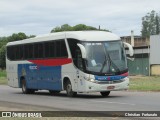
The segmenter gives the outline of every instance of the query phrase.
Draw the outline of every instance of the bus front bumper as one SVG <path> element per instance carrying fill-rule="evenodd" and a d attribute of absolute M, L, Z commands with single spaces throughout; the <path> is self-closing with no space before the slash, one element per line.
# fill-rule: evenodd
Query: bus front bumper
<path fill-rule="evenodd" d="M 129 87 L 129 78 L 127 77 L 123 79 L 123 82 L 118 83 L 108 84 L 102 83 L 104 84 L 100 83 L 95 83 L 97 82 L 93 83 L 95 82 L 86 81 L 86 90 L 84 91 L 89 92 L 95 92 L 110 91 L 114 91 L 123 90 L 127 90 Z"/>

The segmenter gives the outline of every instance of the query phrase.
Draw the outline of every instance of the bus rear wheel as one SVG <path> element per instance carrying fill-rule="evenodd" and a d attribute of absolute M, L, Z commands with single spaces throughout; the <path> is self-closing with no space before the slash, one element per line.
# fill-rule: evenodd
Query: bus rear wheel
<path fill-rule="evenodd" d="M 103 97 L 105 97 L 109 96 L 110 92 L 111 91 L 103 91 L 105 92 L 100 92 Z"/>
<path fill-rule="evenodd" d="M 67 81 L 66 88 L 67 96 L 72 97 L 76 96 L 77 94 L 77 92 L 72 91 L 72 86 L 70 81 Z"/>
<path fill-rule="evenodd" d="M 28 89 L 26 86 L 26 82 L 23 78 L 22 83 L 22 92 L 25 94 L 32 94 L 36 91 L 35 90 L 31 89 Z"/>

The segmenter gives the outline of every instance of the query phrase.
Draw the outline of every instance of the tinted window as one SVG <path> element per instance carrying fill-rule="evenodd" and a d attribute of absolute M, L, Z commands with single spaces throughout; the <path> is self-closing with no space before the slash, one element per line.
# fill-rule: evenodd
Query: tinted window
<path fill-rule="evenodd" d="M 78 49 L 77 42 L 78 44 L 78 40 L 72 39 L 68 39 L 68 42 L 71 54 L 73 59 L 76 58 L 76 49 Z"/>
<path fill-rule="evenodd" d="M 34 52 L 33 48 L 33 44 L 27 44 L 25 45 L 24 46 L 24 59 L 30 59 L 34 57 L 33 54 L 34 56 L 33 50 Z"/>
<path fill-rule="evenodd" d="M 15 61 L 16 60 L 22 60 L 23 58 L 23 45 L 17 45 L 19 46 L 14 46 Z"/>
<path fill-rule="evenodd" d="M 51 41 L 52 42 L 45 42 L 44 45 L 45 56 L 46 58 L 50 58 L 55 57 L 55 42 Z"/>
<path fill-rule="evenodd" d="M 61 56 L 66 57 L 68 57 L 66 45 L 64 40 L 62 40 L 61 43 Z"/>
<path fill-rule="evenodd" d="M 49 58 L 55 58 L 64 57 L 68 57 L 66 45 L 64 40 L 53 40 L 55 41 L 40 42 L 27 44 L 23 45 L 24 44 L 20 45 L 10 46 L 7 47 L 7 55 L 8 59 L 13 60 L 23 60 L 32 59 Z"/>
<path fill-rule="evenodd" d="M 64 57 L 68 57 L 66 45 L 64 40 L 57 40 L 55 41 L 45 42 L 44 45 L 45 53 L 45 57 L 50 58 L 55 58 Z"/>
<path fill-rule="evenodd" d="M 61 41 L 56 41 L 56 57 L 61 57 L 61 51 L 62 53 L 61 46 Z"/>
<path fill-rule="evenodd" d="M 8 59 L 13 60 L 18 60 L 23 59 L 23 45 L 17 45 L 15 46 L 11 46 L 7 47 L 7 55 Z"/>
<path fill-rule="evenodd" d="M 44 58 L 44 50 L 43 43 L 35 43 L 34 46 L 34 58 Z"/>
<path fill-rule="evenodd" d="M 13 46 L 9 46 L 8 48 L 7 46 L 7 55 L 8 59 L 13 60 L 14 60 L 14 50 L 13 52 L 14 48 Z"/>
<path fill-rule="evenodd" d="M 67 57 L 68 56 L 67 51 L 66 45 L 64 40 L 59 40 L 61 41 L 56 41 L 56 57 Z"/>
<path fill-rule="evenodd" d="M 33 44 L 29 44 L 28 47 L 28 59 L 30 59 L 34 58 L 34 49 Z"/>
<path fill-rule="evenodd" d="M 24 58 L 24 46 L 23 45 L 19 45 L 19 58 L 17 59 L 23 60 Z"/>
<path fill-rule="evenodd" d="M 82 70 L 83 70 L 82 56 L 81 53 L 80 49 L 77 45 L 78 42 L 79 44 L 79 41 L 75 39 L 68 39 L 68 42 L 69 46 L 73 61 L 75 66 Z"/>

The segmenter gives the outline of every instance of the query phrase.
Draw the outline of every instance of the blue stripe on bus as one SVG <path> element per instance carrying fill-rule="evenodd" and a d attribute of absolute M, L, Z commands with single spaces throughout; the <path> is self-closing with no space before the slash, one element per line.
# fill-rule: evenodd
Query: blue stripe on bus
<path fill-rule="evenodd" d="M 102 81 L 107 81 L 120 80 L 128 76 L 128 72 L 121 75 L 111 76 L 96 76 L 95 74 L 95 80 Z"/>
<path fill-rule="evenodd" d="M 20 87 L 20 77 L 23 76 L 24 76 L 27 84 L 27 88 L 34 89 L 38 89 L 55 90 L 62 90 L 61 72 L 61 66 L 39 66 L 35 64 L 19 64 L 18 67 L 18 71 L 19 85 Z"/>

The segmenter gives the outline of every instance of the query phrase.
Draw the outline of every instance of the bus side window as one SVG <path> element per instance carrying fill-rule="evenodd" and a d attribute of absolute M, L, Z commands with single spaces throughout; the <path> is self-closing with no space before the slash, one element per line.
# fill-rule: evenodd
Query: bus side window
<path fill-rule="evenodd" d="M 63 40 L 54 41 L 56 42 L 56 55 L 57 59 L 59 57 L 63 58 L 61 57 L 68 57 L 67 49 L 65 43 L 65 41 Z"/>
<path fill-rule="evenodd" d="M 23 45 L 20 45 L 19 48 L 19 59 L 22 60 L 24 59 L 24 53 L 23 50 L 24 52 Z"/>
<path fill-rule="evenodd" d="M 8 47 L 7 48 L 7 55 L 8 59 L 13 60 L 14 60 L 14 46 L 10 46 Z"/>
<path fill-rule="evenodd" d="M 34 57 L 33 44 L 29 44 L 28 47 L 28 59 L 30 59 L 34 58 Z"/>
<path fill-rule="evenodd" d="M 55 41 L 48 41 L 50 42 L 45 42 L 44 45 L 44 52 L 45 58 L 55 58 Z"/>
<path fill-rule="evenodd" d="M 34 46 L 34 57 L 37 58 L 43 58 L 44 56 L 44 49 L 43 51 L 44 46 L 43 48 L 43 43 L 35 43 Z"/>

